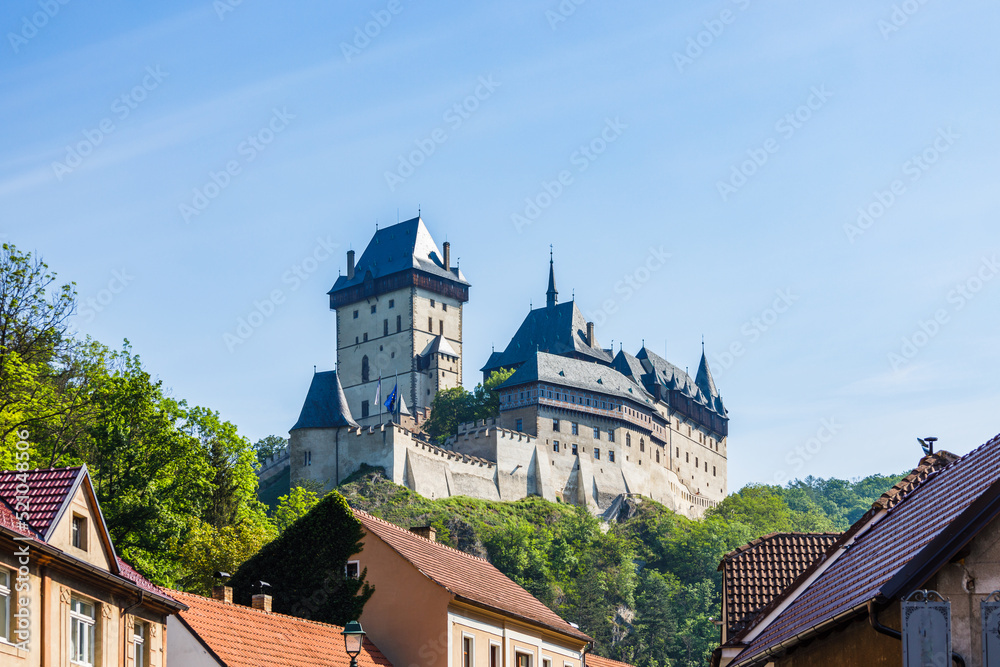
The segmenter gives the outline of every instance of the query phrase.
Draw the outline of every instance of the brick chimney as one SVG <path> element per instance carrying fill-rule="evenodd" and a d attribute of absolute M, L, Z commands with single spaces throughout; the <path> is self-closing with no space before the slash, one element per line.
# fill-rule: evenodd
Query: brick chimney
<path fill-rule="evenodd" d="M 436 530 L 431 526 L 421 526 L 419 527 L 411 527 L 410 531 L 417 535 L 425 538 L 431 541 L 436 541 Z"/>
<path fill-rule="evenodd" d="M 354 278 L 355 274 L 355 251 L 350 249 L 347 253 L 347 276 L 349 280 Z"/>
<path fill-rule="evenodd" d="M 263 593 L 259 593 L 252 596 L 252 607 L 255 609 L 262 610 L 269 613 L 272 611 L 272 596 Z"/>
<path fill-rule="evenodd" d="M 450 271 L 450 242 L 446 241 L 443 245 L 443 261 L 444 267 L 446 271 Z"/>
<path fill-rule="evenodd" d="M 587 343 L 590 347 L 594 347 L 595 343 L 594 328 L 594 322 L 587 322 Z"/>
<path fill-rule="evenodd" d="M 217 586 L 214 586 L 212 590 L 212 598 L 218 601 L 220 601 L 226 604 L 233 604 L 233 591 L 232 587 L 221 585 Z"/>

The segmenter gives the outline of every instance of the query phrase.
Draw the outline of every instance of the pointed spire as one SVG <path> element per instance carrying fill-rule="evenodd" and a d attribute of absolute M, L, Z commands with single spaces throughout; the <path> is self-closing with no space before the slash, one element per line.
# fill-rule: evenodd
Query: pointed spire
<path fill-rule="evenodd" d="M 550 245 L 550 269 L 547 296 L 547 307 L 554 307 L 558 302 L 558 292 L 555 285 L 553 251 L 551 243 Z"/>
<path fill-rule="evenodd" d="M 708 398 L 715 399 L 719 398 L 719 394 L 713 379 L 704 350 L 704 342 L 702 342 L 702 353 L 700 362 L 695 381 L 695 383 Z"/>

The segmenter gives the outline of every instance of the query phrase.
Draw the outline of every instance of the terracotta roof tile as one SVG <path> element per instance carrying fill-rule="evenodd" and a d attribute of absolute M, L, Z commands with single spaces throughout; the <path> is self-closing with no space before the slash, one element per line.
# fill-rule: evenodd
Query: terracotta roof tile
<path fill-rule="evenodd" d="M 835 560 L 772 621 L 734 661 L 734 665 L 751 664 L 769 650 L 878 597 L 900 571 L 917 558 L 926 547 L 988 491 L 1000 484 L 1000 435 L 961 458 L 943 451 L 922 459 L 919 467 L 880 501 L 841 538 L 831 555 Z M 854 542 L 846 550 L 838 547 L 852 538 Z M 790 587 L 785 596 L 796 595 L 795 587 Z"/>
<path fill-rule="evenodd" d="M 606 658 L 593 654 L 588 653 L 585 657 L 585 663 L 586 667 L 634 667 L 630 664 Z"/>
<path fill-rule="evenodd" d="M 29 500 L 28 518 L 31 526 L 44 536 L 64 503 L 67 495 L 73 487 L 81 469 L 79 467 L 28 470 L 25 474 L 14 471 L 0 471 L 0 497 L 10 505 L 14 506 L 19 495 L 18 488 L 22 483 L 18 478 L 26 474 L 27 480 L 23 483 L 27 488 L 27 496 Z"/>
<path fill-rule="evenodd" d="M 427 577 L 460 598 L 534 623 L 587 642 L 592 641 L 590 637 L 571 625 L 484 559 L 479 558 L 426 539 L 395 525 L 359 510 L 353 512 L 367 530 L 380 538 Z"/>
<path fill-rule="evenodd" d="M 209 598 L 171 590 L 166 592 L 189 608 L 177 614 L 228 667 L 349 667 L 350 659 L 345 650 L 341 627 L 222 602 Z M 357 658 L 359 667 L 393 667 L 376 646 L 366 639 L 361 653 Z"/>
<path fill-rule="evenodd" d="M 839 537 L 842 533 L 773 533 L 757 539 L 727 554 L 720 563 L 719 570 L 723 571 L 724 591 L 728 621 L 727 636 L 731 636 L 740 630 L 812 564 L 818 560 Z"/>

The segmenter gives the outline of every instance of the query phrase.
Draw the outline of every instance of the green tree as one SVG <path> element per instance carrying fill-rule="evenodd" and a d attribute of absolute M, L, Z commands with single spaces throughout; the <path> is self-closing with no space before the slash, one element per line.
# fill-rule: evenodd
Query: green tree
<path fill-rule="evenodd" d="M 456 434 L 460 424 L 499 416 L 499 397 L 495 390 L 515 373 L 511 368 L 493 372 L 485 382 L 478 385 L 472 393 L 461 387 L 451 388 L 437 392 L 431 406 L 431 416 L 425 424 L 425 431 L 442 444 L 446 438 Z"/>
<path fill-rule="evenodd" d="M 279 534 L 283 533 L 286 529 L 308 513 L 319 502 L 319 498 L 315 492 L 303 486 L 296 486 L 291 488 L 290 493 L 279 498 L 278 506 L 275 510 L 273 520 Z"/>
<path fill-rule="evenodd" d="M 275 435 L 269 435 L 254 443 L 253 448 L 258 462 L 262 464 L 271 456 L 282 452 L 288 448 L 288 439 Z"/>

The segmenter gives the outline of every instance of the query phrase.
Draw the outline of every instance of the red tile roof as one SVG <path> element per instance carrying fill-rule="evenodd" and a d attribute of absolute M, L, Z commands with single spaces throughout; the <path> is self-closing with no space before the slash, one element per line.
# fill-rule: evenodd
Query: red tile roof
<path fill-rule="evenodd" d="M 476 557 L 419 536 L 409 531 L 359 510 L 353 512 L 368 532 L 374 534 L 418 569 L 421 573 L 459 598 L 508 614 L 586 642 L 593 641 L 590 637 L 571 625 L 484 559 Z"/>
<path fill-rule="evenodd" d="M 733 665 L 747 665 L 766 659 L 767 654 L 817 627 L 832 623 L 840 616 L 860 612 L 868 601 L 896 597 L 906 586 L 920 586 L 940 559 L 950 557 L 968 535 L 962 531 L 975 529 L 1000 509 L 1000 435 L 959 459 L 944 451 L 924 458 L 916 470 L 882 499 L 838 541 L 831 552 L 828 566 L 803 590 L 799 590 L 806 579 L 818 566 L 813 566 L 771 606 L 775 610 L 787 602 L 786 606 L 734 661 Z M 758 622 L 765 621 L 769 612 L 766 608 L 758 618 Z"/>
<path fill-rule="evenodd" d="M 170 595 L 189 607 L 177 615 L 227 667 L 349 667 L 351 660 L 345 650 L 342 627 L 335 626 L 233 604 L 228 604 L 209 598 L 171 590 Z M 357 658 L 359 667 L 393 667 L 375 645 L 366 639 L 362 651 Z"/>
<path fill-rule="evenodd" d="M 22 473 L 14 471 L 0 471 L 0 497 L 12 507 L 16 507 L 17 499 L 25 491 L 29 502 L 28 515 L 29 523 L 41 535 L 45 536 L 64 503 L 69 492 L 74 487 L 82 467 L 68 467 L 30 470 Z"/>
<path fill-rule="evenodd" d="M 630 664 L 606 658 L 593 654 L 589 653 L 585 655 L 585 667 L 634 667 Z"/>
<path fill-rule="evenodd" d="M 4 503 L 0 503 L 0 526 L 4 527 L 22 536 L 33 537 L 38 541 L 39 537 L 18 520 L 13 510 Z"/>
<path fill-rule="evenodd" d="M 820 558 L 842 533 L 772 533 L 751 542 L 724 556 L 718 568 L 723 572 L 724 592 L 728 623 L 727 636 L 731 636 L 756 616 L 758 612 L 786 589 L 799 575 Z"/>

